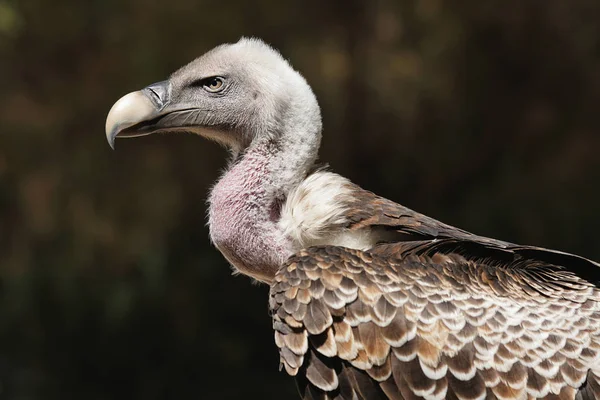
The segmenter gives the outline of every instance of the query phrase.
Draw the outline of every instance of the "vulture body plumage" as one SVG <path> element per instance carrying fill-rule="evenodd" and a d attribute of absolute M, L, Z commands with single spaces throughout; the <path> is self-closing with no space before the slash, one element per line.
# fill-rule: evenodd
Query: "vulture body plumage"
<path fill-rule="evenodd" d="M 273 49 L 258 39 L 242 39 L 238 43 L 219 46 L 173 74 L 169 79 L 123 97 L 110 109 L 105 130 L 112 147 L 115 137 L 139 136 L 159 131 L 188 131 L 216 141 L 231 149 L 231 163 L 210 194 L 209 223 L 212 241 L 236 270 L 270 286 L 270 309 L 282 367 L 295 378 L 304 399 L 600 399 L 600 264 L 575 255 L 481 237 L 434 220 L 356 186 L 338 174 L 314 168 L 321 139 L 321 121 L 319 105 L 307 82 Z"/>

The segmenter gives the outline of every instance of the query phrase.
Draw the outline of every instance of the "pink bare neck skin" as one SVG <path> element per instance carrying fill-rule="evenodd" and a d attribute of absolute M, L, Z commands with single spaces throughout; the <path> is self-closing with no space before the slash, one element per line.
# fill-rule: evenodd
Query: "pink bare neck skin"
<path fill-rule="evenodd" d="M 276 208 L 281 200 L 273 178 L 272 161 L 277 155 L 272 146 L 266 144 L 249 149 L 225 174 L 214 187 L 210 196 L 209 221 L 211 237 L 217 247 L 231 263 L 243 273 L 262 281 L 270 280 L 275 273 L 274 269 L 291 255 L 291 246 L 277 225 L 278 215 Z"/>

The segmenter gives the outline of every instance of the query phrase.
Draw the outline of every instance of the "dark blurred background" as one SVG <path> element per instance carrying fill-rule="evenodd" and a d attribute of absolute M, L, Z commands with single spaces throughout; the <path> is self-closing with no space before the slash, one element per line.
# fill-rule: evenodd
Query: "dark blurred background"
<path fill-rule="evenodd" d="M 596 0 L 488 0 L 308 1 L 125 0 L 0 0 L 0 399 L 295 399 L 294 381 L 280 372 L 267 309 L 268 287 L 252 285 L 248 278 L 232 276 L 226 261 L 209 244 L 205 218 L 207 192 L 225 164 L 226 152 L 196 136 L 178 135 L 119 141 L 112 152 L 104 139 L 104 119 L 111 105 L 123 94 L 167 77 L 169 73 L 216 45 L 237 40 L 242 35 L 260 36 L 279 49 L 312 84 L 323 109 L 325 133 L 321 159 L 365 188 L 464 229 L 510 241 L 555 248 L 600 260 L 600 158 L 600 2 Z"/>

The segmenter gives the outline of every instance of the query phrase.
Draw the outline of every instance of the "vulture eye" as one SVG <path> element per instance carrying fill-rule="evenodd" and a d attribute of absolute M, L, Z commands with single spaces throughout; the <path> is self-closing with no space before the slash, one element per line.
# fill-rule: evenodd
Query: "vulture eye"
<path fill-rule="evenodd" d="M 218 92 L 222 90 L 224 85 L 224 82 L 222 78 L 218 77 L 212 77 L 204 80 L 203 84 L 203 88 L 208 91 L 211 92 Z"/>

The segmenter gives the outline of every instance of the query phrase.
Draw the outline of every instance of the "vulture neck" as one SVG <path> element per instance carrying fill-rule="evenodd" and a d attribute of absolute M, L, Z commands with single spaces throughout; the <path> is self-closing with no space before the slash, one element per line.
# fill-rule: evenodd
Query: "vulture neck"
<path fill-rule="evenodd" d="M 215 245 L 238 271 L 265 283 L 272 283 L 275 274 L 282 263 L 293 254 L 294 244 L 279 225 L 281 209 L 290 191 L 296 187 L 304 180 L 315 163 L 321 136 L 320 115 L 315 101 L 316 111 L 307 112 L 305 104 L 299 104 L 300 112 L 292 112 L 293 108 L 289 109 L 278 132 L 271 134 L 267 132 L 260 133 L 244 152 L 237 157 L 213 189 L 209 198 L 209 222 L 211 238 Z M 310 118 L 314 119 L 308 124 Z"/>

